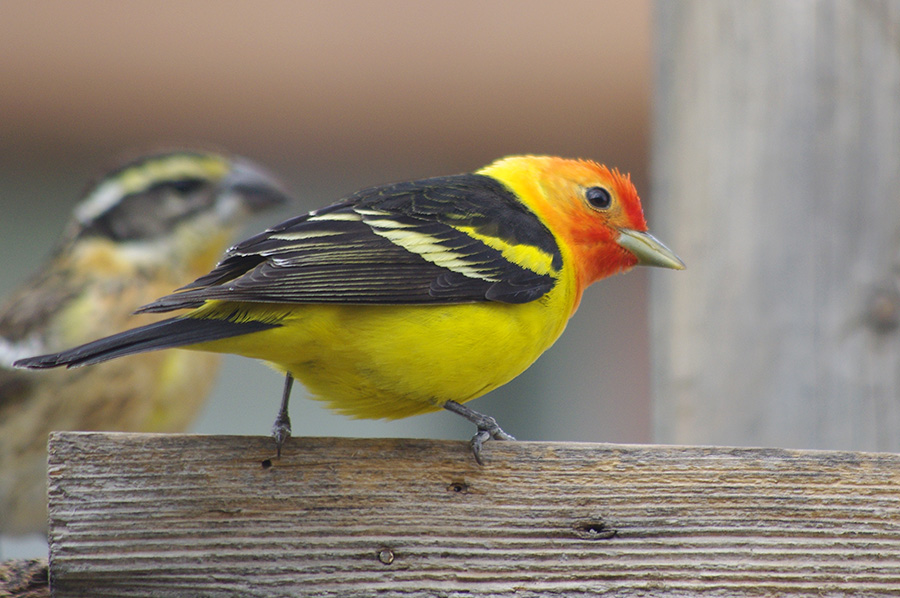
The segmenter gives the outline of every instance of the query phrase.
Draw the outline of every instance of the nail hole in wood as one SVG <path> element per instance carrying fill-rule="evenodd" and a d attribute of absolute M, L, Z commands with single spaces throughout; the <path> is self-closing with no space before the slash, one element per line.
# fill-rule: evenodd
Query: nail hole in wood
<path fill-rule="evenodd" d="M 601 519 L 590 519 L 578 521 L 574 526 L 575 535 L 581 539 L 594 540 L 599 540 L 610 539 L 617 535 L 617 531 L 608 527 Z"/>
<path fill-rule="evenodd" d="M 390 565 L 394 560 L 394 553 L 388 548 L 382 548 L 378 553 L 378 560 L 382 563 L 386 565 Z"/>

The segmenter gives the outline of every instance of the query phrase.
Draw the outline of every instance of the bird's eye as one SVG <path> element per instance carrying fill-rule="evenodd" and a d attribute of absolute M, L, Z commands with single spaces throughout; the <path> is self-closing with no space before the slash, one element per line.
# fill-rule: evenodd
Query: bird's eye
<path fill-rule="evenodd" d="M 586 198 L 591 207 L 603 210 L 607 209 L 611 206 L 612 200 L 611 194 L 606 188 L 597 186 L 599 187 L 591 187 L 586 190 Z"/>

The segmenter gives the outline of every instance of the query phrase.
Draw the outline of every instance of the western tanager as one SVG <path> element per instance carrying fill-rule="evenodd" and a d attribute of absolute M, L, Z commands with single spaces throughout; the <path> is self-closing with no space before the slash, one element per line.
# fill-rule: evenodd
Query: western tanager
<path fill-rule="evenodd" d="M 250 214 L 284 203 L 286 197 L 274 179 L 246 161 L 203 152 L 179 151 L 142 157 L 113 170 L 91 187 L 76 208 L 52 256 L 40 270 L 0 306 L 0 533 L 13 534 L 44 531 L 46 524 L 46 442 L 50 430 L 110 430 L 164 432 L 183 431 L 197 414 L 212 384 L 220 356 L 208 353 L 179 351 L 146 354 L 77 371 L 32 372 L 12 369 L 13 360 L 42 351 L 57 351 L 135 326 L 134 309 L 211 269 Z M 143 324 L 161 319 L 157 314 L 140 315 Z"/>
<path fill-rule="evenodd" d="M 588 284 L 640 264 L 681 269 L 684 263 L 648 232 L 639 199 L 629 177 L 594 162 L 542 156 L 511 156 L 471 173 L 366 188 L 332 205 L 286 221 L 231 248 L 212 272 L 140 309 L 141 313 L 189 309 L 185 314 L 58 353 L 19 360 L 17 366 L 33 368 L 85 365 L 144 351 L 174 347 L 238 354 L 267 361 L 286 374 L 285 392 L 273 432 L 279 448 L 291 430 L 286 408 L 293 378 L 299 378 L 313 394 L 339 412 L 362 418 L 400 418 L 444 408 L 468 418 L 479 428 L 471 443 L 478 462 L 482 443 L 490 438 L 511 439 L 494 420 L 463 405 L 516 377 L 559 337 Z"/>

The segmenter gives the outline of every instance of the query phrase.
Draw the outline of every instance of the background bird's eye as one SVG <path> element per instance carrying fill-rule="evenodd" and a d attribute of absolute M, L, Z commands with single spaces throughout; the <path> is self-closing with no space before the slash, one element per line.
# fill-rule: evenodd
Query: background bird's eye
<path fill-rule="evenodd" d="M 196 191 L 207 182 L 202 179 L 189 178 L 187 179 L 168 181 L 164 184 L 177 192 L 183 195 Z"/>
<path fill-rule="evenodd" d="M 612 202 L 612 198 L 610 193 L 606 188 L 600 187 L 591 187 L 586 190 L 586 199 L 593 208 L 598 209 L 605 209 L 609 208 Z"/>

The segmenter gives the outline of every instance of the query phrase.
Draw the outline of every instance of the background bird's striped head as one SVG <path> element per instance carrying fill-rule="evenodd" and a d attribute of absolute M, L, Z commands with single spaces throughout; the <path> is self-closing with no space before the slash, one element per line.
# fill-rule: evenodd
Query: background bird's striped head
<path fill-rule="evenodd" d="M 204 218 L 210 221 L 210 226 L 230 227 L 250 213 L 282 203 L 287 196 L 275 179 L 257 166 L 239 158 L 229 158 L 213 153 L 194 151 L 179 151 L 145 156 L 126 164 L 106 175 L 87 192 L 84 199 L 76 208 L 63 242 L 89 237 L 106 238 L 114 242 L 151 241 L 168 234 L 181 225 Z"/>

